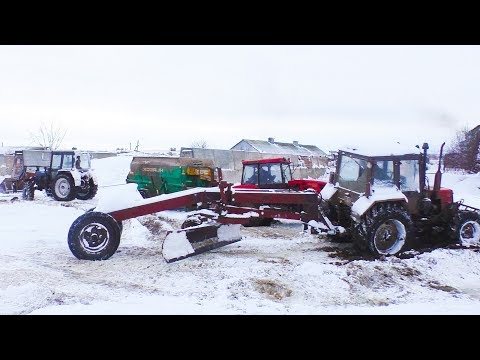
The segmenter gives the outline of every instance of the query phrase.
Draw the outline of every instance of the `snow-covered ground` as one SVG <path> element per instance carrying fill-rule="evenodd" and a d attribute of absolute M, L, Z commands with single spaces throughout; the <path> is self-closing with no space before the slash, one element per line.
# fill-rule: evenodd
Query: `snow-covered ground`
<path fill-rule="evenodd" d="M 0 196 L 0 314 L 480 314 L 480 253 L 474 249 L 439 249 L 418 254 L 408 259 L 392 257 L 382 260 L 347 259 L 344 255 L 351 245 L 328 242 L 323 236 L 302 233 L 302 225 L 294 221 L 276 221 L 272 227 L 242 228 L 243 241 L 174 263 L 167 264 L 160 253 L 166 230 L 178 227 L 188 213 L 177 211 L 167 211 L 125 221 L 120 247 L 110 259 L 103 261 L 82 261 L 73 256 L 67 245 L 67 233 L 72 222 L 86 210 L 93 207 L 114 188 L 124 186 L 131 156 L 120 156 L 92 161 L 101 187 L 97 196 L 89 201 L 56 202 L 37 190 L 33 201 L 12 200 L 12 196 Z M 480 176 L 446 172 L 443 176 L 443 186 L 454 188 L 455 200 L 464 199 L 467 204 L 480 207 Z"/>

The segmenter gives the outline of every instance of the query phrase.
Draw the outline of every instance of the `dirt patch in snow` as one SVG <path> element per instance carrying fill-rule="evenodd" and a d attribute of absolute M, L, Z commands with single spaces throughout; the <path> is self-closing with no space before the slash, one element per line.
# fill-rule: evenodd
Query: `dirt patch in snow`
<path fill-rule="evenodd" d="M 13 197 L 9 199 L 0 199 L 0 202 L 8 202 L 12 203 L 19 200 L 19 198 L 15 196 L 16 197 Z"/>
<path fill-rule="evenodd" d="M 266 258 L 259 258 L 258 261 L 261 262 L 267 263 L 280 264 L 284 265 L 287 264 L 291 264 L 292 262 L 286 258 L 282 257 L 270 257 Z"/>
<path fill-rule="evenodd" d="M 292 295 L 292 290 L 288 288 L 284 285 L 276 282 L 270 279 L 255 279 L 254 281 L 255 289 L 259 292 L 266 295 L 268 297 L 275 300 L 281 300 Z"/>
<path fill-rule="evenodd" d="M 288 238 L 297 237 L 301 232 L 302 225 L 300 223 L 286 224 L 281 223 L 280 221 L 274 220 L 271 226 L 246 227 L 242 227 L 242 232 L 252 237 L 261 238 L 281 239 Z"/>
<path fill-rule="evenodd" d="M 166 233 L 168 229 L 166 229 L 165 222 L 161 220 L 157 217 L 152 215 L 145 215 L 147 216 L 142 216 L 137 218 L 140 223 L 148 229 L 153 236 L 157 236 L 166 235 Z"/>
<path fill-rule="evenodd" d="M 428 284 L 431 288 L 435 289 L 451 293 L 459 293 L 459 292 L 456 288 L 446 285 L 438 283 L 440 282 L 434 281 L 432 281 Z"/>
<path fill-rule="evenodd" d="M 185 219 L 178 219 L 170 217 L 168 214 L 156 213 L 158 214 L 152 215 L 161 221 L 162 221 L 172 226 L 172 229 L 180 229 L 182 224 L 183 223 Z M 186 219 L 186 214 L 185 217 Z"/>
<path fill-rule="evenodd" d="M 335 264 L 339 265 L 347 263 L 358 260 L 363 260 L 372 261 L 379 258 L 375 256 L 361 251 L 352 244 L 346 246 L 342 244 L 344 246 L 326 246 L 314 249 L 317 251 L 322 251 L 327 252 L 329 257 L 341 260 Z"/>

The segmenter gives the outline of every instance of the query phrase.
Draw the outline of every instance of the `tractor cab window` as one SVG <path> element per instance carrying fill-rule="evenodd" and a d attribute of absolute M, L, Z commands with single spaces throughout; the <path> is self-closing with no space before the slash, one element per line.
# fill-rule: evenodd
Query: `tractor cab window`
<path fill-rule="evenodd" d="M 419 164 L 418 160 L 402 160 L 400 163 L 400 191 L 415 191 L 420 192 L 419 185 Z"/>
<path fill-rule="evenodd" d="M 74 166 L 74 159 L 73 155 L 64 155 L 63 163 L 62 168 L 66 169 L 69 168 L 73 168 Z"/>
<path fill-rule="evenodd" d="M 62 165 L 62 154 L 54 154 L 52 157 L 52 161 L 51 168 L 55 170 L 60 169 Z"/>
<path fill-rule="evenodd" d="M 281 168 L 279 163 L 273 164 L 266 164 L 260 165 L 259 182 L 260 185 L 273 184 L 282 182 L 281 172 Z"/>
<path fill-rule="evenodd" d="M 258 184 L 258 167 L 255 163 L 251 165 L 246 165 L 244 166 L 243 177 L 243 183 L 248 184 Z"/>
<path fill-rule="evenodd" d="M 90 155 L 89 153 L 81 153 L 80 155 L 81 163 L 81 167 L 84 169 L 89 169 L 91 168 Z"/>
<path fill-rule="evenodd" d="M 382 187 L 392 187 L 395 185 L 394 180 L 394 168 L 393 161 L 377 161 L 373 167 L 374 185 Z"/>
<path fill-rule="evenodd" d="M 282 177 L 282 168 L 280 163 L 275 163 L 277 164 L 271 164 L 269 165 L 270 173 L 270 183 L 277 184 L 278 184 L 283 182 Z"/>
<path fill-rule="evenodd" d="M 284 175 L 285 182 L 292 180 L 291 172 L 290 168 L 288 164 L 281 164 L 282 171 Z"/>
<path fill-rule="evenodd" d="M 338 181 L 340 186 L 358 192 L 363 192 L 365 189 L 365 185 L 367 181 L 367 173 L 366 175 L 367 161 L 360 159 L 356 159 L 345 155 L 340 158 L 340 166 L 339 170 Z"/>

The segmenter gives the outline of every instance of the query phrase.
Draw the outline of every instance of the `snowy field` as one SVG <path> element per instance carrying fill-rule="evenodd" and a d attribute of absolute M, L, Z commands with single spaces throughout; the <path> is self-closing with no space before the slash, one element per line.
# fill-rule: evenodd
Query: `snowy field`
<path fill-rule="evenodd" d="M 72 255 L 67 244 L 67 233 L 72 222 L 86 210 L 92 208 L 111 189 L 125 183 L 131 157 L 120 156 L 92 161 L 101 187 L 96 197 L 88 201 L 57 202 L 36 190 L 34 201 L 12 200 L 12 195 L 0 196 L 0 314 L 480 314 L 480 253 L 475 249 L 438 249 L 405 259 L 391 257 L 384 260 L 362 260 L 345 256 L 351 244 L 331 243 L 321 236 L 303 233 L 301 224 L 294 221 L 278 221 L 266 228 L 242 228 L 243 241 L 167 265 L 161 254 L 161 246 L 167 230 L 178 227 L 188 213 L 177 211 L 167 211 L 126 221 L 118 251 L 107 261 L 81 261 Z M 480 208 L 480 176 L 457 173 L 444 173 L 443 185 L 454 189 L 455 200 L 464 199 L 466 204 Z"/>

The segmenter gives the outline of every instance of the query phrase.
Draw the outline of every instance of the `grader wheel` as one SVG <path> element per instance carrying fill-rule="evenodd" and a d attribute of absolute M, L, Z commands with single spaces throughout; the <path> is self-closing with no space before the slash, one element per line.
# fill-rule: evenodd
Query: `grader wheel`
<path fill-rule="evenodd" d="M 89 211 L 76 219 L 71 226 L 68 233 L 68 245 L 73 255 L 79 259 L 92 260 L 105 260 L 112 256 L 119 246 L 121 233 L 121 228 L 115 219 L 108 214 L 93 211 Z"/>

